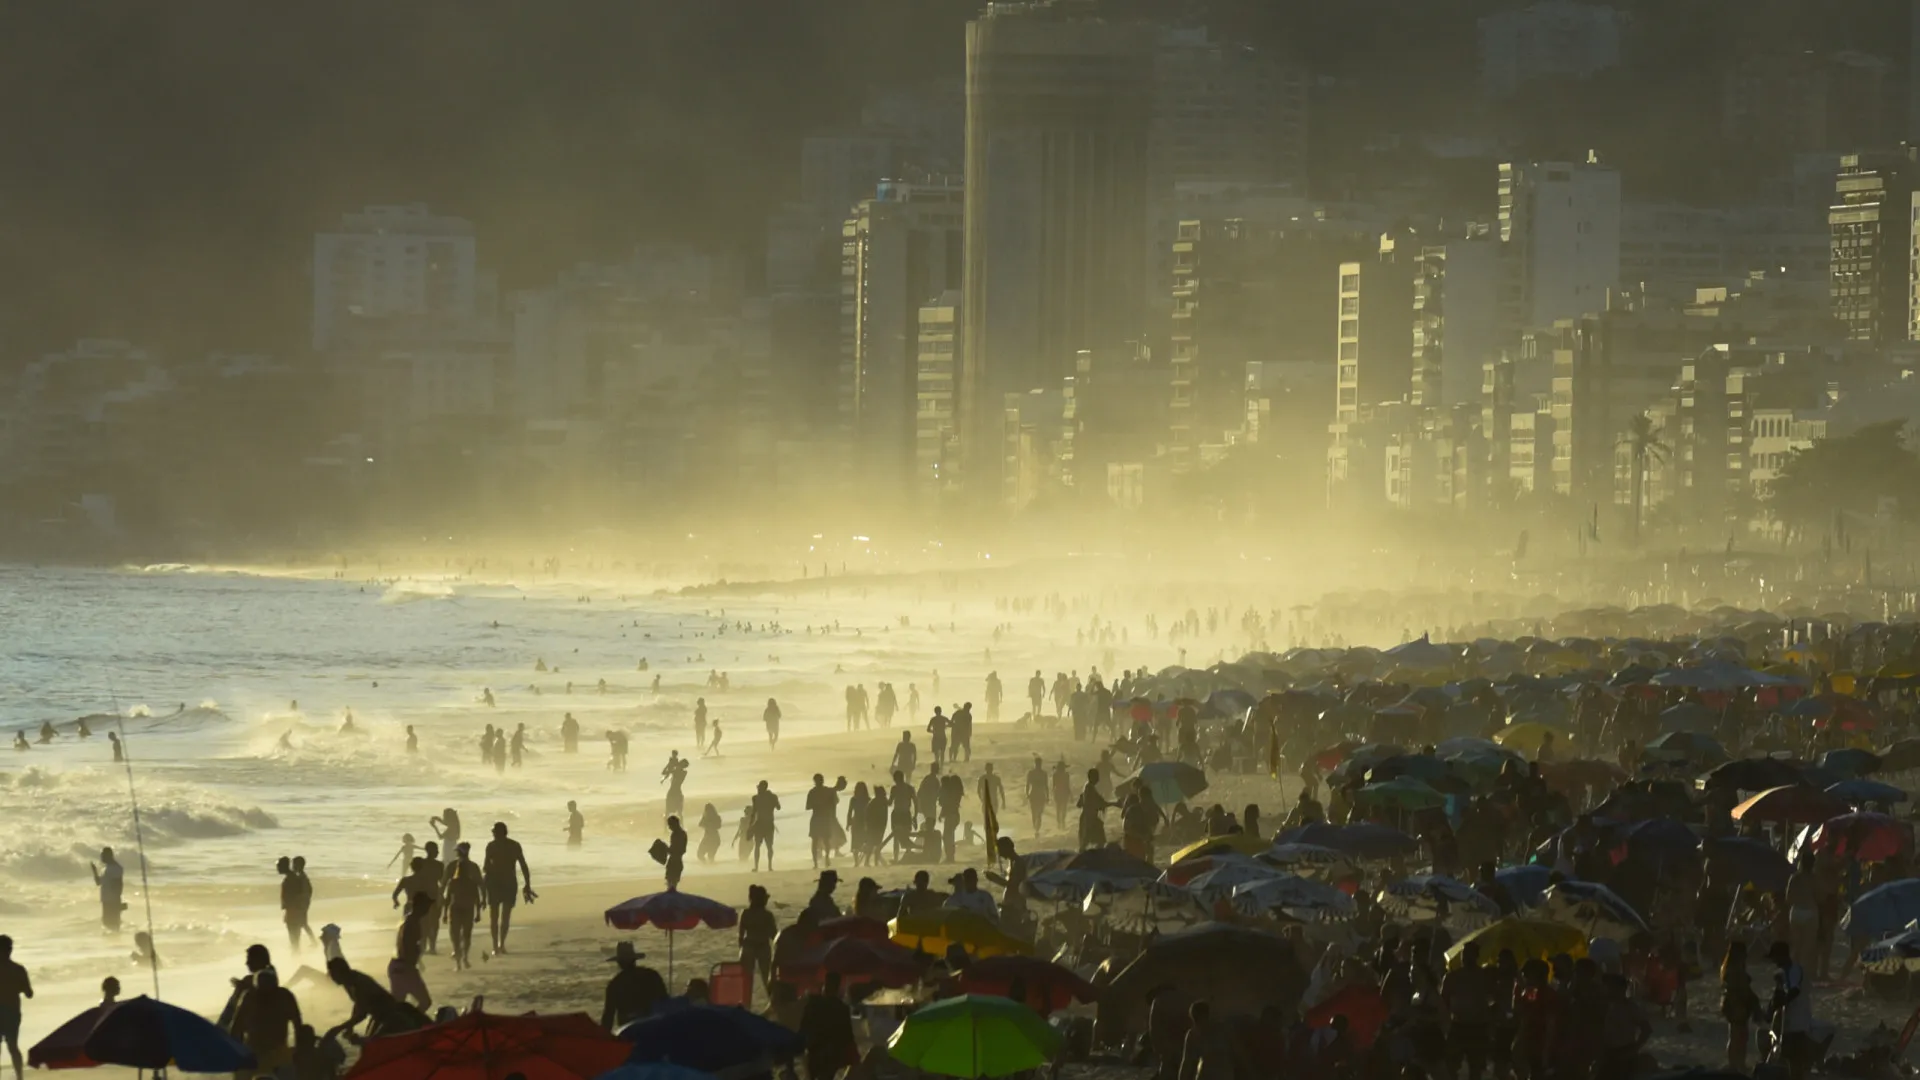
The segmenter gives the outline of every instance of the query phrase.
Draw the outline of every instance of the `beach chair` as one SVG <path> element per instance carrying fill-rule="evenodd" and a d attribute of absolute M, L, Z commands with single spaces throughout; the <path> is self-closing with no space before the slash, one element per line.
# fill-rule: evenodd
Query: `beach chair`
<path fill-rule="evenodd" d="M 746 966 L 737 960 L 712 964 L 709 976 L 708 1000 L 715 1005 L 751 1007 L 752 991 L 751 980 Z"/>

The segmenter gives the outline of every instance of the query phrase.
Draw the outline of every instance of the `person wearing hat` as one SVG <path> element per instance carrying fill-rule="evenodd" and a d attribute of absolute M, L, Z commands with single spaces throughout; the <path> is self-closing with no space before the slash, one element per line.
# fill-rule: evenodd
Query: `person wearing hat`
<path fill-rule="evenodd" d="M 822 921 L 839 916 L 843 914 L 832 896 L 838 882 L 838 876 L 836 871 L 829 869 L 821 872 L 815 892 L 807 904 L 807 910 L 813 912 L 817 920 Z"/>
<path fill-rule="evenodd" d="M 663 979 L 655 969 L 637 964 L 646 954 L 637 952 L 631 941 L 620 941 L 609 961 L 617 965 L 618 969 L 607 985 L 600 1024 L 610 1032 L 616 1032 L 633 1022 L 651 1015 L 656 1004 L 669 996 Z"/>

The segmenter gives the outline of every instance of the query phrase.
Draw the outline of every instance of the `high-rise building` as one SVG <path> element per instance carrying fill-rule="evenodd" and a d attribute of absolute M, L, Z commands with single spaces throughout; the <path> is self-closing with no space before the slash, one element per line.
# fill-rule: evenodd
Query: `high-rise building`
<path fill-rule="evenodd" d="M 960 468 L 956 406 L 956 377 L 960 353 L 963 303 L 958 289 L 948 291 L 918 308 L 915 433 L 915 494 L 924 508 L 930 506 L 958 485 Z"/>
<path fill-rule="evenodd" d="M 877 184 L 883 179 L 899 175 L 908 153 L 904 135 L 888 131 L 861 130 L 843 133 L 811 135 L 803 139 L 801 159 L 801 202 L 830 220 L 842 220 L 857 203 L 874 195 Z"/>
<path fill-rule="evenodd" d="M 859 202 L 842 229 L 840 411 L 842 429 L 863 482 L 877 483 L 892 491 L 905 487 L 916 468 L 919 332 L 922 307 L 961 285 L 962 188 L 958 178 L 935 178 L 923 182 L 881 181 L 875 197 Z"/>
<path fill-rule="evenodd" d="M 1553 419 L 1551 474 L 1555 493 L 1568 497 L 1583 516 L 1599 505 L 1612 503 L 1614 452 L 1617 431 L 1610 389 L 1614 344 L 1605 315 L 1557 321 L 1551 329 L 1535 334 L 1533 346 L 1547 353 L 1552 366 L 1550 411 Z"/>
<path fill-rule="evenodd" d="M 344 215 L 338 228 L 315 236 L 313 273 L 312 344 L 317 353 L 353 344 L 363 331 L 393 320 L 459 322 L 492 313 L 495 283 L 478 269 L 474 226 L 466 220 L 432 213 L 425 204 L 372 206 Z"/>
<path fill-rule="evenodd" d="M 1080 349 L 1099 349 L 1139 339 L 1149 273 L 1149 144 L 1154 34 L 1144 26 L 1100 18 L 1085 0 L 1036 0 L 1026 3 L 994 2 L 968 26 L 965 230 L 965 328 L 958 404 L 968 478 L 985 498 L 1001 490 L 1007 394 L 1060 385 Z"/>
<path fill-rule="evenodd" d="M 1306 69 L 1272 53 L 1210 36 L 1206 28 L 1175 28 L 1161 33 L 1154 59 L 1153 157 L 1174 183 L 1227 183 L 1289 187 L 1305 191 L 1308 130 L 1308 75 Z"/>
<path fill-rule="evenodd" d="M 1511 98 L 1530 82 L 1543 79 L 1582 79 L 1619 65 L 1622 35 L 1629 19 L 1626 14 L 1608 6 L 1578 3 L 1573 0 L 1542 0 L 1529 6 L 1503 11 L 1479 20 L 1479 43 L 1482 87 L 1488 97 L 1497 100 Z"/>
<path fill-rule="evenodd" d="M 1414 267 L 1412 254 L 1390 233 L 1382 236 L 1378 253 L 1373 259 L 1341 264 L 1338 273 L 1338 335 L 1336 365 L 1336 423 L 1353 423 L 1364 407 L 1389 402 L 1405 402 L 1410 397 L 1412 373 Z"/>
<path fill-rule="evenodd" d="M 1843 154 L 1835 184 L 1835 198 L 1828 217 L 1831 238 L 1830 291 L 1833 318 L 1841 324 L 1847 339 L 1878 344 L 1912 340 L 1919 311 L 1914 292 L 1915 228 L 1916 182 L 1920 180 L 1920 147 L 1905 145 L 1895 150 L 1866 154 Z"/>
<path fill-rule="evenodd" d="M 1619 173 L 1590 157 L 1587 162 L 1504 163 L 1499 167 L 1499 237 L 1508 247 L 1511 278 L 1506 293 L 1509 323 L 1523 329 L 1545 329 L 1561 321 L 1606 310 L 1607 293 L 1621 282 L 1621 202 Z"/>
<path fill-rule="evenodd" d="M 1483 366 L 1497 357 L 1505 340 L 1500 291 L 1504 280 L 1500 246 L 1480 229 L 1467 237 L 1422 247 L 1413 260 L 1413 317 L 1411 401 L 1415 406 L 1434 407 L 1479 401 L 1481 395 Z"/>

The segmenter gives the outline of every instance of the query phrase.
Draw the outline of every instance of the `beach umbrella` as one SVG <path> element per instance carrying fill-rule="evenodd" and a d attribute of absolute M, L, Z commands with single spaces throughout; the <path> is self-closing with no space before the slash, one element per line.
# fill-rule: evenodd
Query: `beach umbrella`
<path fill-rule="evenodd" d="M 84 1043 L 102 1016 L 117 1006 L 115 1005 L 96 1005 L 85 1010 L 66 1021 L 28 1050 L 27 1060 L 30 1067 L 53 1069 L 76 1068 L 90 1068 L 99 1065 L 84 1053 Z"/>
<path fill-rule="evenodd" d="M 1191 893 L 1208 903 L 1227 898 L 1241 885 L 1285 876 L 1285 872 L 1250 858 L 1240 856 L 1224 857 L 1215 858 L 1212 868 L 1189 879 L 1184 887 Z"/>
<path fill-rule="evenodd" d="M 1022 1004 L 1000 996 L 969 994 L 936 1002 L 909 1015 L 889 1040 L 889 1054 L 904 1065 L 922 1072 L 969 1079 L 1006 1076 L 1047 1065 L 1062 1047 L 1062 1036 L 1033 1010 Z"/>
<path fill-rule="evenodd" d="M 1913 846 L 1911 827 L 1885 814 L 1865 812 L 1854 812 L 1831 818 L 1812 830 L 1805 838 L 1807 847 L 1816 852 L 1851 855 L 1860 861 L 1869 863 L 1885 861 L 1903 852 L 1911 851 Z"/>
<path fill-rule="evenodd" d="M 886 922 L 880 919 L 856 915 L 845 915 L 824 920 L 817 925 L 809 939 L 816 943 L 845 938 L 852 938 L 871 942 L 884 943 L 890 940 Z"/>
<path fill-rule="evenodd" d="M 874 983 L 888 987 L 903 987 L 917 982 L 922 978 L 925 958 L 920 954 L 890 941 L 876 942 L 859 938 L 843 937 L 814 946 L 800 953 L 789 962 L 781 965 L 780 975 L 807 988 L 822 984 L 827 973 L 841 975 L 843 984 Z"/>
<path fill-rule="evenodd" d="M 666 1008 L 621 1029 L 618 1037 L 629 1046 L 628 1063 L 670 1062 L 716 1075 L 750 1066 L 761 1067 L 770 1062 L 791 1059 L 803 1051 L 806 1041 L 798 1034 L 775 1022 L 738 1007 L 699 1004 Z"/>
<path fill-rule="evenodd" d="M 1537 753 L 1543 742 L 1550 736 L 1563 743 L 1567 737 L 1566 731 L 1535 721 L 1522 721 L 1505 726 L 1495 735 L 1495 739 L 1502 747 L 1521 751 L 1531 754 Z"/>
<path fill-rule="evenodd" d="M 1395 666 L 1410 670 L 1427 670 L 1447 668 L 1458 659 L 1458 652 L 1433 644 L 1425 634 L 1419 639 L 1384 650 L 1382 656 Z"/>
<path fill-rule="evenodd" d="M 1576 881 L 1565 881 L 1547 887 L 1538 910 L 1539 917 L 1576 927 L 1590 938 L 1608 938 L 1624 943 L 1637 934 L 1648 932 L 1648 924 L 1634 908 L 1610 888 L 1596 883 Z"/>
<path fill-rule="evenodd" d="M 1236 688 L 1224 688 L 1213 692 L 1206 700 L 1204 712 L 1220 717 L 1235 717 L 1244 715 L 1259 704 L 1253 695 L 1242 689 Z"/>
<path fill-rule="evenodd" d="M 1868 803 L 1887 803 L 1904 802 L 1909 798 L 1904 789 L 1879 781 L 1867 779 L 1854 779 L 1844 781 L 1828 786 L 1825 791 L 1856 806 Z"/>
<path fill-rule="evenodd" d="M 1347 855 L 1334 849 L 1311 844 L 1279 843 L 1253 856 L 1264 863 L 1297 873 L 1318 872 L 1332 874 L 1357 869 Z"/>
<path fill-rule="evenodd" d="M 1285 831 L 1276 838 L 1276 843 L 1304 843 L 1329 848 L 1359 859 L 1387 859 L 1417 852 L 1420 846 L 1419 841 L 1399 830 L 1369 822 L 1342 824 L 1317 823 Z"/>
<path fill-rule="evenodd" d="M 1881 767 L 1883 771 L 1904 771 L 1920 768 L 1920 738 L 1905 738 L 1897 741 L 1880 751 Z"/>
<path fill-rule="evenodd" d="M 1465 935 L 1446 952 L 1449 963 L 1455 963 L 1465 945 L 1470 942 L 1478 942 L 1482 956 L 1488 958 L 1497 957 L 1502 950 L 1512 950 L 1517 960 L 1540 959 L 1545 960 L 1562 953 L 1577 959 L 1586 955 L 1588 939 L 1580 930 L 1562 923 L 1530 916 L 1509 916 Z"/>
<path fill-rule="evenodd" d="M 1907 927 L 1868 946 L 1860 952 L 1860 960 L 1864 969 L 1879 974 L 1892 974 L 1902 971 L 1920 970 L 1920 923 L 1910 923 Z"/>
<path fill-rule="evenodd" d="M 1365 785 L 1354 793 L 1354 803 L 1406 812 L 1438 808 L 1445 805 L 1447 797 L 1429 785 L 1409 775 L 1382 782 Z"/>
<path fill-rule="evenodd" d="M 1033 943 L 1002 931 L 992 920 L 974 912 L 953 908 L 943 908 L 935 911 L 901 916 L 890 924 L 892 940 L 897 944 L 938 957 L 943 956 L 950 945 L 959 944 L 972 958 L 1031 953 Z"/>
<path fill-rule="evenodd" d="M 1647 750 L 1703 764 L 1715 764 L 1727 761 L 1729 756 L 1722 745 L 1713 737 L 1693 732 L 1670 732 L 1650 740 L 1646 746 Z"/>
<path fill-rule="evenodd" d="M 1355 906 L 1352 897 L 1339 889 L 1325 883 L 1294 875 L 1286 875 L 1251 881 L 1234 888 L 1231 894 L 1231 902 L 1235 910 L 1250 916 L 1274 911 L 1347 914 L 1353 911 Z"/>
<path fill-rule="evenodd" d="M 1846 926 L 1852 936 L 1876 938 L 1901 930 L 1920 917 L 1920 879 L 1904 879 L 1879 886 L 1865 893 L 1849 907 Z"/>
<path fill-rule="evenodd" d="M 1877 771 L 1881 766 L 1880 758 L 1871 751 L 1859 748 L 1841 748 L 1828 751 L 1821 756 L 1820 763 L 1822 767 L 1849 777 L 1862 777 Z"/>
<path fill-rule="evenodd" d="M 1738 885 L 1750 885 L 1763 891 L 1777 892 L 1785 889 L 1792 870 L 1791 864 L 1765 840 L 1749 837 L 1719 837 L 1704 841 L 1703 848 L 1708 872 L 1716 881 Z"/>
<path fill-rule="evenodd" d="M 616 1068 L 628 1059 L 631 1047 L 583 1014 L 510 1016 L 476 1011 L 414 1031 L 367 1040 L 358 1061 L 346 1075 L 351 1080 L 501 1080 L 517 1073 L 529 1080 L 590 1080 Z"/>
<path fill-rule="evenodd" d="M 607 925 L 628 932 L 651 924 L 667 932 L 669 965 L 668 982 L 672 982 L 675 931 L 692 929 L 703 924 L 711 928 L 722 929 L 737 925 L 738 913 L 731 906 L 703 897 L 673 890 L 632 898 L 608 910 L 603 914 Z"/>
<path fill-rule="evenodd" d="M 1472 886 L 1446 875 L 1431 874 L 1411 877 L 1388 884 L 1379 897 L 1382 909 L 1416 922 L 1440 920 L 1443 907 L 1447 912 L 1450 925 L 1458 924 L 1470 928 L 1498 918 L 1501 914 L 1498 904 Z"/>
<path fill-rule="evenodd" d="M 671 1062 L 662 1061 L 636 1064 L 626 1064 L 602 1074 L 593 1080 L 717 1080 L 712 1074 L 675 1064 Z"/>
<path fill-rule="evenodd" d="M 1715 710 L 1694 702 L 1684 702 L 1662 711 L 1657 718 L 1662 732 L 1689 731 L 1706 734 L 1711 733 L 1719 718 Z"/>
<path fill-rule="evenodd" d="M 1852 808 L 1843 800 L 1814 787 L 1803 785 L 1790 785 L 1773 788 L 1750 797 L 1732 810 L 1731 817 L 1737 821 L 1753 820 L 1791 824 L 1814 824 L 1848 813 Z"/>
<path fill-rule="evenodd" d="M 1160 881 L 1146 881 L 1121 889 L 1097 888 L 1088 892 L 1082 910 L 1101 919 L 1114 929 L 1137 934 L 1168 934 L 1210 921 L 1213 914 L 1211 909 L 1192 893 L 1183 888 Z"/>
<path fill-rule="evenodd" d="M 81 1051 L 91 1063 L 147 1070 L 176 1069 L 194 1073 L 227 1073 L 254 1068 L 257 1060 L 252 1052 L 212 1022 L 182 1008 L 143 995 L 121 1003 L 104 1013 L 82 1042 Z"/>
<path fill-rule="evenodd" d="M 1316 1029 L 1330 1026 L 1336 1016 L 1346 1018 L 1349 1034 L 1356 1049 L 1363 1051 L 1369 1048 L 1388 1019 L 1389 1011 L 1377 987 L 1367 983 L 1350 983 L 1307 1011 L 1305 1021 L 1308 1027 Z"/>
<path fill-rule="evenodd" d="M 1023 1003 L 1045 1016 L 1067 1007 L 1074 1000 L 1089 1004 L 1095 999 L 1098 989 L 1071 970 L 1049 960 L 1022 956 L 999 956 L 970 963 L 959 975 L 959 985 L 966 993 L 1010 997 L 1017 983 L 1024 991 Z"/>
<path fill-rule="evenodd" d="M 1185 846 L 1171 856 L 1170 862 L 1177 863 L 1192 858 L 1231 853 L 1235 854 L 1252 855 L 1270 849 L 1270 841 L 1254 833 L 1239 832 L 1218 836 L 1211 836 Z"/>
<path fill-rule="evenodd" d="M 1089 849 L 1075 854 L 1063 864 L 1062 868 L 1100 873 L 1112 877 L 1137 877 L 1151 880 L 1159 876 L 1161 870 L 1150 862 L 1128 853 L 1119 844 L 1109 844 L 1103 847 Z"/>
<path fill-rule="evenodd" d="M 1161 806 L 1168 807 L 1195 797 L 1207 789 L 1208 783 L 1204 772 L 1193 765 L 1176 761 L 1160 761 L 1147 764 L 1129 781 L 1143 784 Z"/>
<path fill-rule="evenodd" d="M 1550 788 L 1563 791 L 1570 787 L 1606 788 L 1626 780 L 1628 776 L 1625 771 L 1612 762 L 1595 759 L 1577 759 L 1568 761 L 1542 763 L 1540 767 L 1541 776 Z"/>
<path fill-rule="evenodd" d="M 1781 786 L 1802 783 L 1802 772 L 1793 763 L 1773 758 L 1748 758 L 1721 764 L 1707 773 L 1705 783 L 1708 789 L 1727 789 L 1753 791 L 1757 792 Z"/>
<path fill-rule="evenodd" d="M 1117 877 L 1092 871 L 1063 869 L 1053 869 L 1036 874 L 1026 880 L 1024 888 L 1031 895 L 1040 899 L 1058 902 L 1078 901 L 1085 898 L 1089 891 L 1103 887 L 1115 890 L 1123 889 L 1152 878 Z"/>
<path fill-rule="evenodd" d="M 1549 885 L 1553 872 L 1547 865 L 1531 864 L 1498 868 L 1495 873 L 1495 880 L 1504 886 L 1518 908 L 1529 908 L 1538 904 L 1544 891 Z"/>

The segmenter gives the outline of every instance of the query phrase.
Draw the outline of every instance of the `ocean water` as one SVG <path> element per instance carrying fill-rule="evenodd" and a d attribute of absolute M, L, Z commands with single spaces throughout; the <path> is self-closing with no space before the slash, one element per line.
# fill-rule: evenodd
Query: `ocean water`
<path fill-rule="evenodd" d="M 427 818 L 447 806 L 459 809 L 467 839 L 483 840 L 492 821 L 505 821 L 525 844 L 538 881 L 654 877 L 643 846 L 659 830 L 661 765 L 670 749 L 691 752 L 693 701 L 702 695 L 726 729 L 725 758 L 697 761 L 686 789 L 691 816 L 711 799 L 731 823 L 759 775 L 798 796 L 809 778 L 779 775 L 759 718 L 769 695 L 782 701 L 784 737 L 842 729 L 846 683 L 894 681 L 904 709 L 908 682 L 917 681 L 931 709 L 931 671 L 958 657 L 969 616 L 983 637 L 992 613 L 917 596 L 757 603 L 722 612 L 716 601 L 553 580 L 520 586 L 423 579 L 387 584 L 173 567 L 115 571 L 0 567 L 0 733 L 37 739 L 43 721 L 59 726 L 55 742 L 0 755 L 0 930 L 22 937 L 23 928 L 68 944 L 73 966 L 123 957 L 129 940 L 103 938 L 88 862 L 112 845 L 129 867 L 129 932 L 145 921 L 135 894 L 134 823 L 127 770 L 113 764 L 106 731 L 125 730 L 164 955 L 224 950 L 271 919 L 278 856 L 304 855 L 323 902 L 330 890 L 388 888 L 402 833 L 431 840 Z M 481 763 L 477 742 L 485 724 L 528 724 L 527 765 L 501 774 Z M 568 852 L 560 837 L 569 798 L 587 814 L 589 838 L 619 835 L 635 842 Z M 609 772 L 603 731 L 616 727 L 631 736 L 630 772 Z M 570 711 L 584 728 L 579 755 L 562 754 L 557 726 Z M 937 609 L 943 625 L 903 627 L 898 616 Z M 729 674 L 730 693 L 706 688 L 712 670 Z M 975 697 L 985 659 L 975 657 L 966 685 Z M 421 753 L 405 754 L 405 725 L 416 727 Z M 89 717 L 93 738 L 75 737 L 77 718 Z M 338 732 L 349 707 L 359 734 Z M 947 696 L 964 693 L 950 670 Z M 808 634 L 839 619 L 838 632 Z"/>

